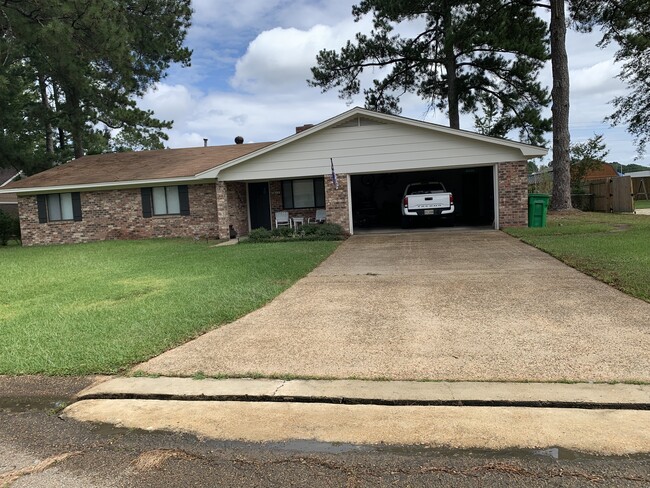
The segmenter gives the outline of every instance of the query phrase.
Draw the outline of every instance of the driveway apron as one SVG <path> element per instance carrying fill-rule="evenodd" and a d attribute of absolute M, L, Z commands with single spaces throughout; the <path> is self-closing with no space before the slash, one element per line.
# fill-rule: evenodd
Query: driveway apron
<path fill-rule="evenodd" d="M 190 376 L 198 372 L 208 375 L 423 380 L 494 381 L 650 381 L 650 304 L 628 296 L 499 231 L 448 231 L 399 234 L 355 235 L 341 245 L 324 263 L 266 306 L 134 368 L 154 374 Z"/>

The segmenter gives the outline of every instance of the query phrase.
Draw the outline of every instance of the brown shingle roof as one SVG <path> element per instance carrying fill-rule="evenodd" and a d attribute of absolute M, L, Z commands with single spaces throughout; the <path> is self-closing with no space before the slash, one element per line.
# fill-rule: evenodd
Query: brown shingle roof
<path fill-rule="evenodd" d="M 587 174 L 584 179 L 589 180 L 600 179 L 608 177 L 613 177 L 618 176 L 618 174 L 612 165 L 607 163 L 601 163 L 599 167 L 591 169 Z"/>
<path fill-rule="evenodd" d="M 220 146 L 114 153 L 86 156 L 7 185 L 2 189 L 11 189 L 58 186 L 63 185 L 81 185 L 97 183 L 192 177 L 199 173 L 208 170 L 272 144 L 272 142 L 239 144 Z"/>

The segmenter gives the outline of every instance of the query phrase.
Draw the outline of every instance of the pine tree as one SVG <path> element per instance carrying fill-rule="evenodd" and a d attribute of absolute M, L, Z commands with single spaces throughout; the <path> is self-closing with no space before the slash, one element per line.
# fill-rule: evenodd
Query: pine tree
<path fill-rule="evenodd" d="M 5 0 L 0 6 L 0 43 L 12 52 L 14 63 L 28 67 L 33 71 L 33 84 L 37 89 L 40 112 L 32 114 L 40 121 L 45 152 L 54 150 L 54 132 L 58 134 L 58 150 L 61 156 L 70 144 L 75 157 L 82 157 L 91 146 L 110 148 L 110 130 L 121 129 L 122 140 L 139 148 L 161 147 L 166 136 L 162 130 L 171 127 L 171 122 L 157 120 L 152 112 L 138 109 L 135 98 L 142 96 L 149 87 L 161 80 L 171 63 L 189 64 L 191 53 L 183 44 L 191 18 L 190 0 Z M 1 66 L 0 76 L 11 74 Z"/>
<path fill-rule="evenodd" d="M 522 140 L 533 143 L 542 143 L 544 133 L 550 130 L 550 122 L 542 118 L 541 111 L 549 102 L 548 93 L 537 80 L 540 69 L 548 58 L 548 34 L 546 23 L 535 15 L 534 7 L 504 0 L 473 2 L 458 0 L 364 0 L 352 9 L 356 21 L 372 13 L 374 27 L 370 35 L 359 34 L 339 51 L 324 50 L 319 53 L 310 84 L 326 91 L 337 87 L 342 98 L 350 98 L 361 91 L 361 74 L 368 69 L 384 75 L 375 79 L 372 86 L 363 90 L 367 108 L 390 113 L 399 113 L 400 97 L 406 93 L 416 93 L 431 107 L 448 111 L 450 127 L 460 128 L 460 114 L 481 111 L 487 115 L 480 120 L 481 131 L 489 135 L 504 136 L 513 129 L 518 129 Z M 400 23 L 421 20 L 425 26 L 418 34 L 407 37 L 396 32 Z"/>

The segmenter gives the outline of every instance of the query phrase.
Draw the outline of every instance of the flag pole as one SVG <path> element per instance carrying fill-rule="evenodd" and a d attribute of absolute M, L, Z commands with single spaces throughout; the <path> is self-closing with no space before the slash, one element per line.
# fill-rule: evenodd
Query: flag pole
<path fill-rule="evenodd" d="M 338 181 L 334 167 L 333 158 L 330 158 L 331 166 L 331 173 L 332 183 L 336 190 L 337 189 L 338 191 L 339 188 Z"/>

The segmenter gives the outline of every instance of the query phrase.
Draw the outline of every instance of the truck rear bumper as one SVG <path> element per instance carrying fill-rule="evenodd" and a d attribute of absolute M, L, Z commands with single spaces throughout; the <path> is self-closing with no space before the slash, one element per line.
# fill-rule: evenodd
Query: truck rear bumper
<path fill-rule="evenodd" d="M 402 207 L 402 215 L 407 216 L 420 216 L 424 217 L 425 216 L 429 217 L 434 216 L 451 215 L 454 211 L 454 205 L 451 205 L 451 207 L 445 208 L 427 209 L 423 209 L 414 211 L 410 211 Z M 432 211 L 434 213 L 427 213 Z"/>

